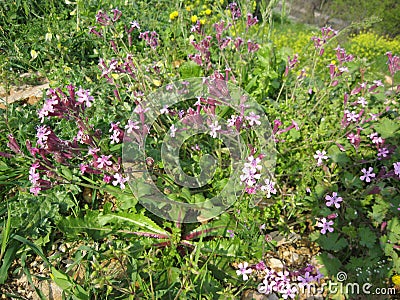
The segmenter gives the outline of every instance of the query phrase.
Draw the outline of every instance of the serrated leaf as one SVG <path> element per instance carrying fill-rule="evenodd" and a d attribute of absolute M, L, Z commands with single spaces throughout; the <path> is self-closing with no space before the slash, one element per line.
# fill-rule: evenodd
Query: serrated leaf
<path fill-rule="evenodd" d="M 382 138 L 389 138 L 394 136 L 396 132 L 400 129 L 400 124 L 386 117 L 383 117 L 377 125 L 375 125 L 375 130 L 380 134 Z"/>
<path fill-rule="evenodd" d="M 336 232 L 332 232 L 334 233 L 329 233 L 325 235 L 320 235 L 320 236 L 317 241 L 318 244 L 325 250 L 334 251 L 338 251 L 345 248 L 348 244 L 347 240 L 343 238 L 339 238 L 339 234 Z"/>
<path fill-rule="evenodd" d="M 154 221 L 147 217 L 141 214 L 134 214 L 123 212 L 116 214 L 99 215 L 98 218 L 99 223 L 103 226 L 108 223 L 121 221 L 122 222 L 127 222 L 139 227 L 140 228 L 148 230 L 154 233 L 158 233 L 159 234 L 168 236 L 170 234 L 157 225 Z"/>
<path fill-rule="evenodd" d="M 362 227 L 358 229 L 358 234 L 360 238 L 360 245 L 365 246 L 369 248 L 372 248 L 374 245 L 376 240 L 376 236 L 369 228 L 365 227 Z"/>

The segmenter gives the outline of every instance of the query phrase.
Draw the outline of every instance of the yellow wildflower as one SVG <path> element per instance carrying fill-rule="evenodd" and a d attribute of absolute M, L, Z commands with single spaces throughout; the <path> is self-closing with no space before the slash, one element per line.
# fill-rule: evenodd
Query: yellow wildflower
<path fill-rule="evenodd" d="M 198 19 L 199 18 L 195 15 L 191 16 L 191 21 L 192 23 L 196 23 Z"/>
<path fill-rule="evenodd" d="M 186 11 L 190 12 L 191 11 L 191 7 L 189 6 L 187 6 L 185 7 Z"/>
<path fill-rule="evenodd" d="M 205 12 L 206 15 L 210 15 L 212 13 L 211 9 L 206 9 Z"/>
<path fill-rule="evenodd" d="M 179 13 L 178 11 L 173 11 L 169 16 L 170 20 L 173 20 L 178 17 Z"/>
<path fill-rule="evenodd" d="M 203 26 L 206 22 L 206 20 L 202 19 L 200 21 L 201 26 L 202 24 Z"/>
<path fill-rule="evenodd" d="M 395 284 L 393 285 L 400 286 L 400 275 L 396 274 L 398 275 L 394 275 L 392 278 L 392 282 Z"/>

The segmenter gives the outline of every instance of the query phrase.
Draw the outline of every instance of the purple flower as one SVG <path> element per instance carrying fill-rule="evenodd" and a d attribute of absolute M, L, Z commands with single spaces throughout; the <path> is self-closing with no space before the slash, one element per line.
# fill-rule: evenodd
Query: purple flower
<path fill-rule="evenodd" d="M 36 170 L 39 166 L 39 162 L 35 162 L 35 163 L 31 165 L 29 172 L 29 179 L 33 186 L 35 186 L 40 178 L 40 177 L 39 173 L 36 173 Z"/>
<path fill-rule="evenodd" d="M 248 49 L 248 53 L 253 53 L 257 51 L 258 51 L 258 50 L 260 47 L 260 45 L 251 41 L 252 40 L 248 40 L 247 43 Z"/>
<path fill-rule="evenodd" d="M 394 55 L 390 52 L 387 52 L 386 54 L 388 58 L 388 62 L 387 62 L 389 70 L 390 73 L 392 77 L 393 77 L 396 72 L 400 71 L 400 57 L 396 56 L 397 55 L 393 56 Z"/>
<path fill-rule="evenodd" d="M 88 150 L 88 155 L 94 155 L 101 150 L 98 148 L 93 148 L 89 147 Z"/>
<path fill-rule="evenodd" d="M 110 136 L 111 144 L 116 144 L 120 142 L 120 136 L 119 138 L 120 134 L 119 131 L 113 131 L 112 135 Z"/>
<path fill-rule="evenodd" d="M 367 170 L 364 168 L 360 171 L 364 174 L 359 178 L 363 181 L 366 181 L 367 183 L 371 182 L 371 178 L 374 178 L 375 177 L 375 173 L 373 173 L 373 168 L 371 167 L 370 166 L 368 170 Z"/>
<path fill-rule="evenodd" d="M 30 192 L 34 195 L 37 196 L 41 190 L 40 186 L 34 186 L 30 188 Z"/>
<path fill-rule="evenodd" d="M 201 54 L 189 54 L 188 57 L 190 59 L 198 65 L 201 66 L 203 65 L 202 58 Z"/>
<path fill-rule="evenodd" d="M 103 181 L 106 183 L 110 183 L 110 182 L 112 178 L 110 175 L 104 175 L 103 177 Z"/>
<path fill-rule="evenodd" d="M 119 20 L 122 15 L 122 12 L 117 8 L 112 9 L 111 11 L 113 14 L 112 21 L 115 22 Z"/>
<path fill-rule="evenodd" d="M 359 114 L 358 114 L 355 112 L 354 111 L 350 112 L 349 110 L 345 110 L 344 113 L 348 122 L 357 122 L 359 118 Z"/>
<path fill-rule="evenodd" d="M 248 13 L 247 16 L 246 28 L 248 28 L 258 23 L 258 21 L 257 16 L 253 17 L 254 16 L 250 13 Z"/>
<path fill-rule="evenodd" d="M 238 276 L 242 275 L 243 276 L 243 280 L 248 280 L 248 275 L 246 274 L 250 274 L 252 273 L 252 269 L 247 269 L 248 267 L 248 263 L 246 262 L 242 262 L 244 263 L 239 263 L 238 267 L 239 269 L 240 270 L 236 270 L 236 272 Z"/>
<path fill-rule="evenodd" d="M 310 272 L 307 271 L 304 275 L 304 277 L 300 276 L 297 276 L 297 280 L 299 281 L 299 285 L 301 288 L 306 286 L 307 287 L 309 283 L 313 282 L 314 280 L 314 278 L 311 274 L 310 276 Z"/>
<path fill-rule="evenodd" d="M 235 235 L 233 230 L 227 230 L 227 233 L 229 233 L 229 237 L 232 238 L 234 238 Z"/>
<path fill-rule="evenodd" d="M 388 153 L 389 155 L 389 150 L 385 147 L 381 148 L 379 148 L 378 151 L 378 159 L 384 158 L 387 157 Z"/>
<path fill-rule="evenodd" d="M 159 35 L 154 31 L 151 32 L 148 31 L 140 33 L 139 38 L 144 39 L 147 45 L 151 47 L 152 49 L 156 49 L 156 48 L 158 45 L 158 39 Z"/>
<path fill-rule="evenodd" d="M 256 158 L 255 159 L 252 155 L 248 157 L 248 159 L 249 163 L 244 163 L 244 167 L 242 170 L 242 175 L 240 175 L 240 177 L 241 181 L 245 183 L 250 189 L 245 190 L 249 193 L 255 193 L 256 189 L 251 189 L 256 183 L 259 178 L 260 180 L 261 174 L 257 173 L 262 169 L 262 165 L 258 165 L 261 161 L 261 157 L 260 156 Z M 267 188 L 271 189 L 271 186 L 270 186 L 265 188 L 267 189 Z M 273 185 L 272 188 L 273 190 Z"/>
<path fill-rule="evenodd" d="M 242 38 L 241 37 L 237 37 L 234 42 L 235 47 L 237 51 L 239 51 L 241 46 L 243 43 L 244 42 Z"/>
<path fill-rule="evenodd" d="M 326 218 L 321 218 L 317 224 L 315 225 L 321 228 L 322 228 L 321 231 L 322 234 L 326 234 L 326 231 L 333 232 L 334 230 L 331 226 L 335 223 L 331 220 L 329 221 L 328 222 Z"/>
<path fill-rule="evenodd" d="M 326 205 L 326 206 L 331 207 L 329 206 L 335 205 L 336 208 L 340 208 L 340 202 L 344 201 L 343 200 L 342 197 L 338 197 L 338 195 L 335 191 L 334 193 L 333 191 L 332 196 L 328 195 L 326 195 L 325 199 L 327 200 Z"/>
<path fill-rule="evenodd" d="M 15 138 L 12 134 L 8 134 L 7 137 L 9 141 L 7 144 L 8 147 L 17 154 L 21 153 L 21 150 L 19 145 Z"/>
<path fill-rule="evenodd" d="M 101 25 L 106 26 L 111 24 L 110 18 L 107 13 L 106 13 L 101 10 L 100 9 L 96 15 L 96 21 Z"/>
<path fill-rule="evenodd" d="M 228 8 L 231 12 L 232 19 L 235 20 L 239 19 L 241 16 L 241 11 L 237 3 L 233 2 L 228 5 L 227 10 Z"/>
<path fill-rule="evenodd" d="M 299 62 L 298 58 L 298 54 L 296 53 L 293 58 L 292 60 L 289 55 L 288 58 L 288 63 L 285 70 L 284 76 L 287 76 L 289 72 L 289 70 L 292 70 Z"/>
<path fill-rule="evenodd" d="M 138 22 L 135 20 L 131 22 L 130 23 L 131 27 L 130 28 L 128 31 L 128 33 L 131 33 L 135 28 L 139 30 L 140 30 L 140 26 Z"/>

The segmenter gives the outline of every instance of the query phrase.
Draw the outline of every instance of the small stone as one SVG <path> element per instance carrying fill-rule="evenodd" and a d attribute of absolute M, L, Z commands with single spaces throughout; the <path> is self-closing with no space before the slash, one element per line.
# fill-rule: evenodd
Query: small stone
<path fill-rule="evenodd" d="M 268 300 L 269 298 L 268 296 L 260 293 L 255 290 L 245 290 L 242 295 L 241 300 Z"/>
<path fill-rule="evenodd" d="M 274 258 L 269 258 L 268 261 L 267 265 L 271 268 L 274 269 L 283 269 L 284 267 L 284 266 L 281 260 Z"/>
<path fill-rule="evenodd" d="M 273 293 L 269 295 L 268 296 L 267 300 L 279 300 L 279 297 L 274 293 Z"/>

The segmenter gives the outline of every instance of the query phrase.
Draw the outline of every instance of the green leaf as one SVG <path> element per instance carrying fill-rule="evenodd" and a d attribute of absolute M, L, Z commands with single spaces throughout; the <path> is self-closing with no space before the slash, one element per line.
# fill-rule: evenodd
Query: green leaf
<path fill-rule="evenodd" d="M 179 71 L 181 75 L 182 80 L 183 79 L 195 77 L 199 77 L 201 74 L 201 67 L 194 62 L 192 61 L 188 61 L 186 62 L 185 62 L 180 66 Z"/>
<path fill-rule="evenodd" d="M 380 120 L 380 121 L 375 127 L 376 132 L 378 132 L 381 136 L 381 137 L 386 139 L 394 136 L 394 135 L 400 128 L 400 123 L 394 121 L 386 117 L 385 117 Z"/>
<path fill-rule="evenodd" d="M 372 207 L 372 212 L 369 212 L 369 217 L 370 217 L 378 224 L 383 222 L 386 216 L 386 214 L 390 207 L 389 203 L 384 201 L 382 198 L 378 198 L 378 199 L 374 205 Z"/>
<path fill-rule="evenodd" d="M 52 269 L 52 273 L 50 276 L 53 280 L 62 290 L 72 294 L 74 299 L 84 300 L 89 299 L 89 293 L 83 289 L 80 285 L 75 283 L 70 276 L 57 270 L 53 267 Z"/>
<path fill-rule="evenodd" d="M 169 236 L 169 233 L 157 225 L 154 221 L 147 217 L 141 214 L 135 214 L 124 212 L 120 212 L 122 213 L 113 214 L 99 215 L 98 218 L 99 223 L 103 226 L 108 223 L 113 222 L 118 222 L 118 221 L 130 223 L 143 229 L 144 228 L 154 233 L 165 235 Z"/>
<path fill-rule="evenodd" d="M 15 255 L 18 250 L 20 246 L 20 244 L 15 241 L 12 241 L 8 243 L 7 248 L 1 261 L 2 263 L 0 269 L 0 284 L 4 284 L 8 277 L 8 270 L 15 258 Z"/>
<path fill-rule="evenodd" d="M 360 245 L 365 246 L 369 248 L 372 248 L 374 245 L 376 240 L 376 236 L 373 231 L 372 231 L 367 227 L 362 227 L 358 229 L 358 234 L 360 238 Z"/>
<path fill-rule="evenodd" d="M 332 276 L 337 274 L 340 270 L 342 266 L 342 264 L 339 259 L 327 253 L 321 253 L 316 257 L 317 261 L 321 263 L 324 267 L 319 270 L 320 272 L 326 276 Z"/>
<path fill-rule="evenodd" d="M 339 233 L 335 232 L 331 233 L 327 233 L 326 235 L 320 235 L 320 236 L 317 241 L 320 246 L 325 250 L 334 251 L 338 251 L 344 249 L 348 244 L 347 240 L 344 238 L 339 238 Z"/>
<path fill-rule="evenodd" d="M 248 92 L 252 90 L 253 86 L 255 86 L 258 78 L 257 74 L 256 76 L 253 77 L 248 83 L 245 88 L 246 91 Z"/>
<path fill-rule="evenodd" d="M 117 188 L 112 187 L 108 187 L 106 191 L 116 198 L 118 202 L 121 209 L 126 210 L 134 208 L 138 202 L 138 201 L 135 196 L 131 193 L 124 192 Z"/>
<path fill-rule="evenodd" d="M 61 171 L 65 178 L 69 181 L 70 181 L 74 178 L 73 177 L 71 170 L 67 167 L 65 166 L 61 166 Z"/>
<path fill-rule="evenodd" d="M 350 162 L 350 160 L 347 155 L 346 153 L 341 151 L 338 146 L 334 145 L 328 149 L 328 154 L 329 156 L 332 160 L 333 161 L 343 166 Z"/>

